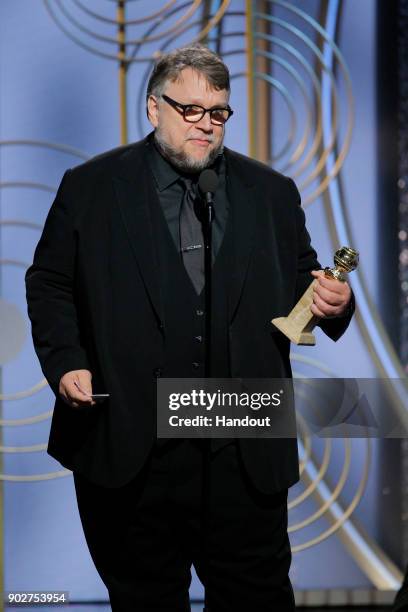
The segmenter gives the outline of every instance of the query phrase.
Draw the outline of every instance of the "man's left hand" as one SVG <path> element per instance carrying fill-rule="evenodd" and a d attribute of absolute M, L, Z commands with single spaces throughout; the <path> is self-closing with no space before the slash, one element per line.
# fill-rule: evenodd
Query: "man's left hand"
<path fill-rule="evenodd" d="M 311 271 L 311 273 L 315 278 L 313 294 L 313 302 L 310 308 L 313 314 L 321 318 L 329 318 L 340 317 L 344 315 L 350 302 L 351 296 L 351 289 L 347 282 L 343 282 L 336 279 L 327 278 L 323 270 Z"/>

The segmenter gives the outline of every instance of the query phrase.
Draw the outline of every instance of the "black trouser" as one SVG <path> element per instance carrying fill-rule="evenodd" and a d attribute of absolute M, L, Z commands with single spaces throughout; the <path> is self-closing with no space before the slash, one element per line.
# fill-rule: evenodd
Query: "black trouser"
<path fill-rule="evenodd" d="M 186 612 L 190 610 L 188 591 L 191 580 L 190 568 L 192 564 L 205 588 L 206 609 L 212 612 L 243 610 L 250 612 L 294 611 L 293 591 L 288 577 L 291 555 L 287 531 L 287 490 L 271 495 L 263 494 L 253 488 L 242 465 L 238 447 L 235 442 L 213 453 L 208 452 L 206 441 L 200 445 L 187 440 L 172 440 L 165 447 L 155 448 L 143 469 L 133 481 L 121 488 L 109 489 L 94 485 L 78 475 L 74 475 L 79 509 L 87 542 L 97 570 L 108 589 L 113 612 L 132 611 Z"/>

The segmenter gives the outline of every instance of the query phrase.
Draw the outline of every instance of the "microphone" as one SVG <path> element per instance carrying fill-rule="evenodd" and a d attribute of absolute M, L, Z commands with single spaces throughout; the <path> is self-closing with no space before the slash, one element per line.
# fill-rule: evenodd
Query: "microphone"
<path fill-rule="evenodd" d="M 215 171 L 211 169 L 206 169 L 201 172 L 199 177 L 198 184 L 200 192 L 204 198 L 207 205 L 212 202 L 219 180 L 219 178 Z"/>

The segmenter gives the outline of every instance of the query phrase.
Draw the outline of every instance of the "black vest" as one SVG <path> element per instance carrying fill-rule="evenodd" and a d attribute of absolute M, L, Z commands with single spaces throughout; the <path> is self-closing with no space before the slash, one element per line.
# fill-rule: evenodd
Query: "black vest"
<path fill-rule="evenodd" d="M 164 309 L 165 360 L 163 364 L 162 376 L 176 378 L 204 377 L 204 324 L 205 320 L 204 303 L 204 289 L 198 297 L 184 266 L 180 254 L 177 250 L 159 205 L 155 203 L 154 215 L 155 219 L 160 280 Z M 212 275 L 212 336 L 211 377 L 230 377 L 228 330 L 228 313 L 227 278 L 232 247 L 231 217 L 232 213 L 230 209 L 224 237 L 213 266 Z"/>
<path fill-rule="evenodd" d="M 200 378 L 205 376 L 205 346 L 204 342 L 205 308 L 205 289 L 198 296 L 185 268 L 180 254 L 177 250 L 160 206 L 159 202 L 155 200 L 153 215 L 156 231 L 156 241 L 159 265 L 160 284 L 164 308 L 164 361 L 161 371 L 161 376 L 171 378 Z M 231 206 L 223 239 L 212 268 L 212 336 L 211 377 L 226 378 L 231 376 L 229 349 L 228 318 L 228 274 L 231 269 L 230 263 L 232 252 L 232 213 Z M 230 439 L 213 439 L 210 447 L 214 451 L 233 441 Z M 166 441 L 158 440 L 159 446 Z"/>

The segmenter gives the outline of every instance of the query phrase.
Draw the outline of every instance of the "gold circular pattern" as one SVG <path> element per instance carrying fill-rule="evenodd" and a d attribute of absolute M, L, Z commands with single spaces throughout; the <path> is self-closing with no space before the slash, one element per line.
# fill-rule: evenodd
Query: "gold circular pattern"
<path fill-rule="evenodd" d="M 25 140 L 4 140 L 0 142 L 0 147 L 32 147 L 36 149 L 50 150 L 77 158 L 81 161 L 89 159 L 89 155 L 76 149 L 60 144 L 43 141 Z M 43 481 L 66 476 L 72 473 L 68 470 L 59 470 L 46 473 L 29 475 L 17 474 L 0 474 L 0 481 L 23 482 Z M 53 410 L 47 410 L 35 415 L 23 418 L 5 419 L 0 419 L 0 427 L 18 427 L 35 424 L 48 420 L 52 417 Z M 33 396 L 49 385 L 44 377 L 41 381 L 26 389 L 12 393 L 0 394 L 0 402 L 6 402 L 20 400 Z M 56 190 L 54 186 L 24 180 L 0 181 L 0 188 L 4 189 L 13 188 L 29 188 L 44 191 L 55 194 Z M 32 445 L 16 446 L 6 446 L 0 445 L 0 452 L 10 454 L 32 453 L 44 452 L 47 447 L 46 442 Z M 42 226 L 27 220 L 17 219 L 1 219 L 0 223 L 1 227 L 14 227 L 42 232 Z M 0 260 L 0 266 L 14 266 L 26 270 L 29 264 L 16 259 L 4 258 Z"/>
<path fill-rule="evenodd" d="M 290 111 L 290 120 L 286 131 L 292 134 L 297 132 L 292 115 L 302 116 L 304 124 L 309 122 L 313 129 L 307 132 L 306 127 L 298 136 L 297 141 L 293 138 L 289 139 L 284 148 L 287 153 L 286 159 L 280 161 L 282 152 L 273 155 L 269 163 L 282 172 L 289 172 L 298 182 L 305 206 L 316 200 L 326 189 L 339 172 L 349 149 L 354 119 L 354 106 L 350 76 L 344 59 L 337 45 L 317 21 L 310 16 L 307 12 L 284 0 L 268 0 L 274 9 L 273 14 L 254 13 L 252 17 L 253 33 L 252 31 L 254 63 L 258 57 L 265 57 L 281 67 L 282 78 L 272 83 L 268 75 L 260 74 L 254 69 L 251 76 L 254 80 L 261 79 L 268 81 L 277 91 L 298 89 L 301 95 L 296 97 L 296 103 L 289 96 L 285 99 Z M 324 140 L 324 109 L 322 103 L 322 90 L 321 83 L 323 78 L 328 79 L 330 84 L 331 110 L 332 114 L 330 125 L 325 128 L 331 134 Z M 333 67 L 327 64 L 324 54 L 324 47 L 329 47 L 335 61 Z M 271 43 L 275 51 L 271 53 L 257 47 L 260 40 Z M 273 26 L 274 35 L 265 34 L 262 24 L 267 23 Z M 346 104 L 340 94 L 340 87 L 344 87 L 346 94 Z M 282 73 L 286 73 L 293 85 L 287 85 Z M 321 48 L 315 42 L 319 37 L 322 41 Z M 303 25 L 298 27 L 292 24 L 300 21 Z M 340 117 L 344 117 L 344 126 L 341 122 Z M 282 56 L 277 55 L 278 48 Z M 330 163 L 330 171 L 326 170 Z"/>
<path fill-rule="evenodd" d="M 288 533 L 297 534 L 296 539 L 303 530 L 316 523 L 320 525 L 319 520 L 326 517 L 331 524 L 328 528 L 323 528 L 321 533 L 303 541 L 292 545 L 292 553 L 296 553 L 321 543 L 341 528 L 350 516 L 361 500 L 367 483 L 369 473 L 371 454 L 371 446 L 368 438 L 361 441 L 365 446 L 365 455 L 358 485 L 352 499 L 343 507 L 344 499 L 340 505 L 339 501 L 348 483 L 352 461 L 353 445 L 350 439 L 343 439 L 343 460 L 341 461 L 333 446 L 333 440 L 329 438 L 321 438 L 311 435 L 302 416 L 298 411 L 297 416 L 301 443 L 305 448 L 304 456 L 307 460 L 301 473 L 301 483 L 304 488 L 300 493 L 288 501 L 289 518 Z M 310 368 L 317 369 L 320 377 L 336 378 L 333 372 L 324 364 L 315 359 L 291 353 L 291 362 L 303 364 Z M 292 511 L 311 496 L 317 501 L 318 509 L 305 518 L 296 522 L 290 520 Z M 331 464 L 342 466 L 336 483 L 330 487 L 324 479 L 330 469 Z M 304 374 L 294 371 L 294 377 L 299 379 L 306 378 Z M 316 457 L 319 450 L 321 455 L 320 467 L 318 466 Z M 299 395 L 299 389 L 294 391 Z M 319 406 L 321 411 L 325 407 Z M 336 511 L 331 512 L 334 506 Z M 323 452 L 320 451 L 323 444 Z"/>
<path fill-rule="evenodd" d="M 127 17 L 126 11 L 138 15 L 138 7 L 134 8 L 125 4 L 121 7 L 117 1 L 115 6 L 110 7 L 110 14 L 106 15 L 89 9 L 82 0 L 43 0 L 49 15 L 59 28 L 74 42 L 86 50 L 102 57 L 121 62 L 126 65 L 136 62 L 152 61 L 158 57 L 159 52 L 156 50 L 143 57 L 136 55 L 140 48 L 154 42 L 182 34 L 203 6 L 203 0 L 193 0 L 180 6 L 176 6 L 176 0 L 168 0 L 162 4 L 161 8 L 143 17 Z M 204 39 L 223 17 L 231 0 L 221 0 L 220 4 L 214 15 L 208 17 L 206 21 L 200 20 L 199 30 L 190 42 Z M 147 32 L 135 38 L 133 34 L 129 35 L 129 30 L 152 21 Z M 110 36 L 99 33 L 97 27 L 100 22 L 113 28 Z M 88 27 L 83 24 L 84 17 L 93 20 L 93 28 Z M 162 30 L 159 29 L 165 22 L 173 22 Z M 175 15 L 182 10 L 184 12 L 173 21 Z M 98 41 L 103 48 L 94 45 L 93 40 Z"/>

